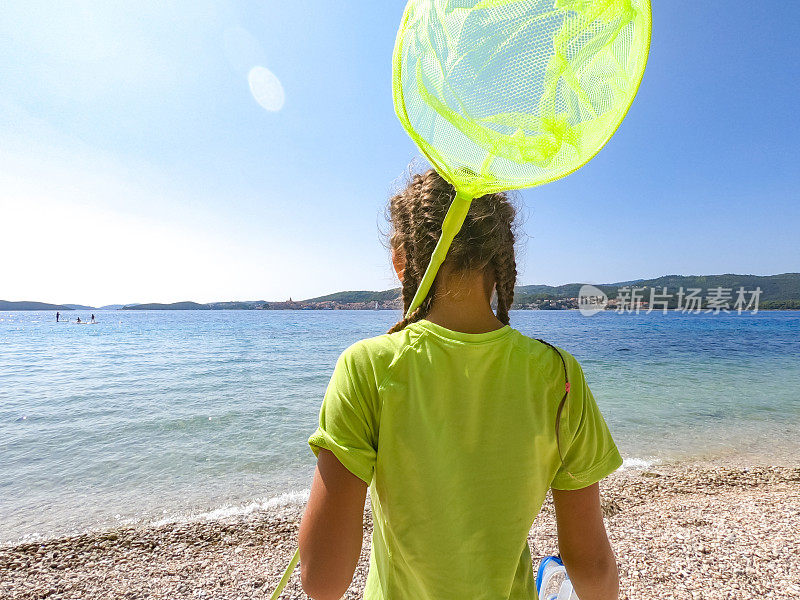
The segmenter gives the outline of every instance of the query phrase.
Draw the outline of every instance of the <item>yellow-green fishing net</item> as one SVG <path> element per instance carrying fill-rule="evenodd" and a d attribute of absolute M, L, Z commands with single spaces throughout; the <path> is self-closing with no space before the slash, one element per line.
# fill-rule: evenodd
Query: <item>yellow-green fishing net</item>
<path fill-rule="evenodd" d="M 613 135 L 631 105 L 644 72 L 649 49 L 651 17 L 649 0 L 411 0 L 406 8 L 395 45 L 393 87 L 395 110 L 405 129 L 440 174 L 454 186 L 457 192 L 443 225 L 442 235 L 407 315 L 423 302 L 451 243 L 463 223 L 472 199 L 489 193 L 544 184 L 567 175 L 588 162 Z"/>

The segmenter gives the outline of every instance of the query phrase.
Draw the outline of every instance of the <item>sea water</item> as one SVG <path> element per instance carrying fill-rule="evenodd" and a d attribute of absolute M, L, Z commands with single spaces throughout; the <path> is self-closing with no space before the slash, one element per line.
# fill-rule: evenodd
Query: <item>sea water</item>
<path fill-rule="evenodd" d="M 0 545 L 122 524 L 213 517 L 304 499 L 315 463 L 306 441 L 315 428 L 321 399 L 339 352 L 355 341 L 385 332 L 400 316 L 392 311 L 96 311 L 97 325 L 56 324 L 54 312 L 0 312 Z M 656 461 L 723 458 L 744 463 L 800 464 L 800 312 L 766 312 L 737 314 L 618 314 L 608 311 L 587 318 L 576 311 L 512 311 L 512 324 L 525 334 L 545 339 L 576 355 L 629 468 L 646 467 Z M 62 315 L 74 322 L 81 311 Z"/>

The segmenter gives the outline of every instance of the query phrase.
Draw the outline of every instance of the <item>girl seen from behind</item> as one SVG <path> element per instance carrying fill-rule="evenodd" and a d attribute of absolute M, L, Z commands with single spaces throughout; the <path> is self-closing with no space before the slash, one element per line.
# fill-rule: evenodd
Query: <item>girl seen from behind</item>
<path fill-rule="evenodd" d="M 549 489 L 553 490 L 561 555 L 580 600 L 609 600 L 618 596 L 617 566 L 601 517 L 598 482 L 621 465 L 621 457 L 574 357 L 545 342 L 530 338 L 508 325 L 517 272 L 514 254 L 514 209 L 504 193 L 475 199 L 425 302 L 409 317 L 396 324 L 389 333 L 354 344 L 341 354 L 323 400 L 318 428 L 308 441 L 319 459 L 300 531 L 301 578 L 304 589 L 315 600 L 339 599 L 349 587 L 361 551 L 366 490 L 369 485 L 374 526 L 365 596 L 366 600 L 531 600 L 537 597 L 527 535 Z M 410 304 L 438 239 L 454 188 L 433 170 L 413 177 L 406 189 L 390 200 L 392 262 L 400 279 L 405 308 Z"/>

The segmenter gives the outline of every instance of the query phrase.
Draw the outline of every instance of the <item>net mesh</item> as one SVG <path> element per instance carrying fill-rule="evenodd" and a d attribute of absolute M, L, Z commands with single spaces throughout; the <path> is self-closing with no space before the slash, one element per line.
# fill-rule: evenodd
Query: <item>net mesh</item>
<path fill-rule="evenodd" d="M 588 162 L 612 136 L 628 111 L 641 81 L 649 50 L 651 19 L 649 0 L 411 0 L 406 7 L 395 45 L 393 64 L 393 91 L 396 114 L 411 137 L 441 175 L 457 189 L 428 269 L 407 312 L 407 317 L 422 303 L 445 256 L 467 213 L 472 198 L 496 192 L 539 185 L 567 175 Z"/>
<path fill-rule="evenodd" d="M 650 32 L 650 3 L 646 0 L 413 0 L 407 5 L 396 43 L 394 58 L 394 98 L 396 111 L 406 130 L 439 172 L 460 191 L 474 197 L 488 193 L 538 185 L 562 177 L 583 165 L 603 147 L 621 122 L 636 93 L 647 60 Z"/>

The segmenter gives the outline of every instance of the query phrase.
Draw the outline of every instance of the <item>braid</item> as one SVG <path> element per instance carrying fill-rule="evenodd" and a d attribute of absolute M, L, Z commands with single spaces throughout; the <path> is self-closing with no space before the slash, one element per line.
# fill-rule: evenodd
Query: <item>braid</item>
<path fill-rule="evenodd" d="M 433 296 L 429 295 L 425 300 L 422 305 L 413 311 L 409 317 L 405 317 L 391 328 L 387 333 L 393 333 L 401 330 L 411 323 L 418 321 L 426 316 L 431 309 Z"/>
<path fill-rule="evenodd" d="M 456 190 L 433 169 L 424 173 L 414 175 L 406 188 L 391 198 L 389 204 L 389 219 L 392 227 L 391 248 L 404 254 L 405 264 L 402 280 L 402 298 L 405 313 L 412 302 L 440 236 L 443 222 Z M 461 230 L 454 239 L 445 262 L 456 271 L 485 271 L 493 268 L 498 299 L 496 316 L 504 325 L 509 323 L 508 311 L 513 301 L 516 272 L 513 225 L 516 212 L 505 194 L 496 193 L 474 199 Z M 390 333 L 402 330 L 409 324 L 424 318 L 432 308 L 437 286 L 437 277 L 423 303 L 407 318 L 402 319 L 390 329 Z"/>
<path fill-rule="evenodd" d="M 419 283 L 418 273 L 414 270 L 409 268 L 409 265 L 413 263 L 414 257 L 410 248 L 405 252 L 406 264 L 404 272 L 402 287 L 403 309 L 405 314 L 416 293 Z M 388 332 L 391 333 L 402 330 L 408 325 L 421 319 L 430 309 L 432 296 L 430 293 L 421 306 L 414 311 L 407 317 L 404 316 L 402 320 L 393 326 Z"/>
<path fill-rule="evenodd" d="M 497 306 L 496 317 L 505 325 L 509 325 L 509 311 L 514 299 L 514 289 L 516 282 L 517 271 L 513 248 L 514 248 L 514 237 L 513 232 L 509 229 L 506 233 L 508 238 L 505 244 L 503 244 L 494 261 L 494 267 L 496 280 L 497 302 Z"/>

